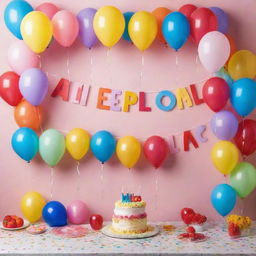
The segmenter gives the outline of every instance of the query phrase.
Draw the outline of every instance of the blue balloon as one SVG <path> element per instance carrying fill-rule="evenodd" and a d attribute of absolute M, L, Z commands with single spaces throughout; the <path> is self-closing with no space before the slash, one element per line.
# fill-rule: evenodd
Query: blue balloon
<path fill-rule="evenodd" d="M 20 26 L 23 19 L 29 12 L 33 11 L 33 9 L 31 5 L 27 2 L 23 0 L 12 0 L 6 7 L 4 13 L 4 17 L 5 23 L 9 30 L 11 31 L 13 35 L 22 40 L 22 36 L 20 30 Z"/>
<path fill-rule="evenodd" d="M 229 86 L 231 91 L 232 87 L 232 85 L 234 81 L 230 76 L 224 67 L 222 68 L 217 72 L 216 71 L 215 76 L 219 77 L 225 80 Z"/>
<path fill-rule="evenodd" d="M 127 41 L 131 42 L 131 39 L 129 35 L 128 29 L 128 25 L 131 18 L 134 14 L 134 12 L 126 12 L 122 15 L 124 15 L 125 21 L 125 29 L 123 33 L 122 38 Z"/>
<path fill-rule="evenodd" d="M 95 157 L 102 163 L 103 163 L 110 159 L 113 154 L 115 151 L 116 145 L 116 141 L 112 134 L 110 132 L 106 131 L 102 130 L 104 131 L 99 131 L 92 136 L 90 144 L 91 148 L 92 151 Z"/>
<path fill-rule="evenodd" d="M 26 161 L 30 162 L 36 155 L 39 149 L 39 139 L 37 135 L 32 129 L 25 127 L 17 129 L 12 137 L 11 141 L 13 150 L 23 159 Z"/>
<path fill-rule="evenodd" d="M 216 211 L 222 216 L 225 216 L 230 213 L 233 209 L 236 203 L 236 193 L 235 191 L 230 185 L 226 184 L 219 184 L 212 190 L 211 197 L 211 202 Z"/>
<path fill-rule="evenodd" d="M 162 32 L 165 39 L 169 46 L 176 50 L 176 51 L 182 47 L 184 45 L 188 38 L 190 34 L 190 27 L 189 22 L 186 16 L 180 12 L 172 12 L 166 16 L 162 24 Z"/>
<path fill-rule="evenodd" d="M 67 225 L 67 213 L 66 209 L 64 205 L 57 201 L 50 201 L 45 205 L 43 209 L 42 214 L 44 220 L 48 225 L 52 227 L 57 226 L 62 226 Z"/>
<path fill-rule="evenodd" d="M 243 78 L 234 82 L 232 86 L 231 93 L 231 102 L 233 106 L 237 113 L 241 116 L 246 116 L 250 114 L 254 109 L 256 105 L 256 83 L 254 80 L 247 78 Z"/>

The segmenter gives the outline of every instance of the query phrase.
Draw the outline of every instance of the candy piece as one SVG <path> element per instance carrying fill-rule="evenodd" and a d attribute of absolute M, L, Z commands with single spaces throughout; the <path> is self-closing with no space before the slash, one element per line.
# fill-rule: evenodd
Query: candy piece
<path fill-rule="evenodd" d="M 190 226 L 186 228 L 187 233 L 195 233 L 195 228 L 191 226 Z"/>

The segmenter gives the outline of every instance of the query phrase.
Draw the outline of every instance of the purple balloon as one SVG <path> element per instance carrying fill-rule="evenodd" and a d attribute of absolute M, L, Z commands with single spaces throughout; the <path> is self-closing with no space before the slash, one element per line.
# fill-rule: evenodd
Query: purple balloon
<path fill-rule="evenodd" d="M 211 129 L 212 131 L 218 139 L 223 140 L 230 140 L 236 135 L 238 127 L 238 121 L 234 114 L 229 111 L 223 110 L 219 112 L 215 113 L 211 120 Z"/>
<path fill-rule="evenodd" d="M 227 33 L 228 31 L 228 17 L 227 15 L 221 8 L 217 7 L 210 7 L 209 9 L 214 13 L 217 19 L 217 30 L 223 33 Z"/>
<path fill-rule="evenodd" d="M 96 9 L 92 8 L 85 8 L 78 13 L 77 18 L 79 22 L 79 35 L 80 39 L 85 46 L 89 48 L 92 48 L 98 41 L 98 39 L 94 31 L 93 26 L 93 22 L 94 16 L 97 11 Z"/>
<path fill-rule="evenodd" d="M 40 105 L 41 103 L 44 99 L 48 91 L 48 79 L 45 73 L 39 69 L 37 68 L 33 68 L 25 70 L 22 74 L 21 74 L 19 82 L 19 88 L 21 93 L 26 100 L 33 105 L 36 106 Z"/>

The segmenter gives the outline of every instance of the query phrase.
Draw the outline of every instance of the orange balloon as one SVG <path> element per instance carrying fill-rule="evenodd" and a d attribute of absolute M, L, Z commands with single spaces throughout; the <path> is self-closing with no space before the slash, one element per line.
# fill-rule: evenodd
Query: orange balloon
<path fill-rule="evenodd" d="M 236 51 L 237 50 L 235 42 L 233 37 L 227 34 L 225 34 L 228 40 L 229 40 L 230 48 L 230 54 L 228 59 L 225 65 L 226 67 L 231 57 Z"/>
<path fill-rule="evenodd" d="M 27 127 L 32 129 L 36 131 L 38 131 L 40 128 L 42 120 L 42 110 L 40 106 L 34 106 L 25 100 L 22 100 L 17 106 L 15 109 L 14 115 L 15 119 L 16 122 L 19 127 Z"/>
<path fill-rule="evenodd" d="M 170 13 L 171 13 L 171 10 L 167 8 L 163 7 L 160 7 L 153 10 L 152 14 L 154 15 L 157 20 L 158 30 L 156 38 L 161 42 L 165 44 L 166 44 L 166 42 L 162 33 L 162 23 L 166 16 Z"/>

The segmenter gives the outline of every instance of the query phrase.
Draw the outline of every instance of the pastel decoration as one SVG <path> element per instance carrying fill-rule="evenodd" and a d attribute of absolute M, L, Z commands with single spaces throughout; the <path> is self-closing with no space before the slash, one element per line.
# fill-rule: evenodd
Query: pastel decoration
<path fill-rule="evenodd" d="M 189 144 L 192 143 L 195 148 L 198 148 L 199 147 L 197 142 L 193 135 L 192 135 L 191 131 L 184 131 L 183 135 L 184 151 L 189 151 Z"/>
<path fill-rule="evenodd" d="M 177 103 L 175 95 L 172 92 L 165 90 L 163 91 L 162 91 L 157 94 L 155 102 L 157 106 L 160 110 L 166 111 L 170 111 L 171 110 L 176 106 L 176 101 Z M 170 101 L 168 105 L 164 105 L 163 103 L 163 99 L 164 97 L 168 97 Z"/>
<path fill-rule="evenodd" d="M 209 9 L 214 13 L 217 19 L 217 30 L 225 34 L 226 33 L 228 32 L 228 27 L 229 23 L 228 16 L 221 8 L 217 7 L 210 7 Z"/>
<path fill-rule="evenodd" d="M 135 105 L 137 103 L 138 99 L 138 97 L 136 93 L 129 91 L 125 91 L 124 95 L 124 99 L 123 110 L 125 112 L 129 112 L 130 110 L 130 106 Z"/>
<path fill-rule="evenodd" d="M 151 112 L 151 107 L 146 106 L 146 97 L 145 92 L 139 92 L 139 111 L 146 112 Z"/>
<path fill-rule="evenodd" d="M 58 83 L 57 85 L 51 94 L 52 97 L 57 97 L 57 96 L 61 97 L 63 101 L 68 101 L 69 97 L 70 85 L 70 81 L 66 79 L 62 78 L 61 78 Z"/>
<path fill-rule="evenodd" d="M 189 94 L 187 90 L 187 88 L 178 88 L 176 91 L 177 105 L 179 109 L 184 109 L 184 105 L 183 102 L 185 102 L 186 103 L 188 107 L 192 107 L 193 105 L 193 103 Z"/>
<path fill-rule="evenodd" d="M 215 73 L 215 76 L 223 79 L 226 81 L 230 88 L 230 90 L 234 81 L 230 76 L 227 71 L 223 66 L 219 71 Z"/>
<path fill-rule="evenodd" d="M 69 102 L 71 102 L 75 104 L 79 104 L 81 99 L 83 88 L 84 87 L 82 83 L 80 82 L 72 82 L 70 87 L 69 94 Z"/>
<path fill-rule="evenodd" d="M 188 18 L 190 18 L 191 14 L 198 8 L 194 5 L 190 4 L 186 4 L 182 6 L 181 6 L 179 10 L 178 11 L 182 13 Z"/>
<path fill-rule="evenodd" d="M 89 216 L 89 211 L 88 207 L 83 201 L 79 200 L 75 200 L 68 204 L 67 207 L 67 216 L 69 223 L 78 225 L 88 223 L 90 215 Z"/>
<path fill-rule="evenodd" d="M 170 154 L 175 154 L 180 152 L 180 150 L 176 145 L 175 137 L 174 136 L 170 136 L 168 141 L 170 146 Z"/>
<path fill-rule="evenodd" d="M 211 202 L 214 208 L 221 216 L 225 216 L 229 214 L 233 209 L 236 203 L 236 193 L 235 191 L 230 185 L 226 184 L 219 184 L 212 190 L 211 195 Z"/>
<path fill-rule="evenodd" d="M 31 5 L 27 2 L 23 0 L 14 0 L 9 2 L 4 11 L 4 20 L 7 27 L 14 36 L 21 40 L 23 39 L 21 33 L 20 29 L 21 23 L 23 19 L 29 12 L 33 11 L 33 9 Z"/>
<path fill-rule="evenodd" d="M 126 12 L 122 15 L 124 15 L 125 23 L 125 29 L 122 36 L 123 39 L 129 42 L 131 42 L 131 40 L 128 30 L 128 25 L 131 18 L 134 14 L 134 12 Z"/>
<path fill-rule="evenodd" d="M 204 137 L 203 138 L 203 134 L 206 130 L 206 125 L 201 125 L 197 127 L 195 133 L 196 131 L 196 136 L 195 134 L 196 140 L 197 140 L 201 142 L 202 143 L 204 143 L 208 141 L 208 139 Z"/>
<path fill-rule="evenodd" d="M 120 102 L 120 99 L 119 101 L 118 96 L 122 95 L 122 91 L 116 90 L 112 90 L 111 95 L 110 110 L 115 111 L 121 111 L 121 106 L 118 106 Z"/>
<path fill-rule="evenodd" d="M 40 11 L 46 14 L 50 20 L 51 20 L 56 13 L 60 10 L 59 7 L 58 7 L 52 3 L 48 2 L 46 2 L 41 4 L 35 9 L 38 11 Z"/>
<path fill-rule="evenodd" d="M 192 84 L 188 87 L 190 87 L 190 89 L 195 105 L 200 105 L 204 103 L 204 99 L 203 98 L 199 98 L 198 93 L 196 87 L 196 85 L 194 84 Z"/>
<path fill-rule="evenodd" d="M 104 93 L 108 94 L 106 93 L 110 94 L 112 91 L 111 89 L 105 88 L 100 88 L 98 92 L 98 95 L 97 108 L 105 110 L 109 110 L 110 108 L 110 106 L 109 105 L 105 105 L 104 102 L 104 101 L 108 101 L 108 97 L 104 95 L 106 94 Z"/>

